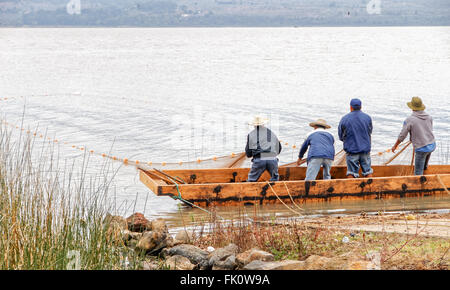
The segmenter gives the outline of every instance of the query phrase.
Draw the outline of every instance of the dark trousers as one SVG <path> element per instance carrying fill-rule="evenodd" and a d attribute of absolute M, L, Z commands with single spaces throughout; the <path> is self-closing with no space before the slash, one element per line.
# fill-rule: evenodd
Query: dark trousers
<path fill-rule="evenodd" d="M 426 170 L 428 167 L 428 165 L 431 155 L 432 152 L 415 152 L 415 175 L 423 175 L 425 169 Z"/>
<path fill-rule="evenodd" d="M 267 160 L 258 158 L 254 158 L 252 162 L 252 167 L 248 175 L 248 177 L 247 181 L 250 182 L 256 182 L 265 171 L 267 170 L 271 176 L 270 182 L 271 181 L 278 181 L 279 179 L 278 168 L 278 159 L 273 159 Z"/>

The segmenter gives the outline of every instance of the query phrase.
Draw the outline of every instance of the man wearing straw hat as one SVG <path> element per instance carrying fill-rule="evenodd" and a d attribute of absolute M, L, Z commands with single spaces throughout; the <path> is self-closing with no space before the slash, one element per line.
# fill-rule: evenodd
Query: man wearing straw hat
<path fill-rule="evenodd" d="M 350 101 L 350 110 L 351 112 L 344 116 L 341 120 L 338 128 L 339 138 L 343 143 L 346 154 L 347 170 L 347 178 L 358 178 L 360 168 L 361 166 L 363 177 L 372 177 L 373 171 L 371 167 L 371 159 L 370 155 L 371 149 L 371 136 L 373 128 L 371 116 L 361 111 L 362 103 L 360 99 L 355 98 Z"/>
<path fill-rule="evenodd" d="M 247 144 L 245 150 L 247 157 L 252 158 L 252 167 L 248 175 L 247 182 L 256 182 L 265 171 L 267 170 L 271 176 L 270 181 L 278 181 L 279 177 L 278 170 L 278 160 L 277 156 L 282 150 L 281 144 L 276 135 L 269 129 L 265 125 L 268 120 L 257 115 L 249 125 L 254 125 L 254 129 L 247 135 Z"/>
<path fill-rule="evenodd" d="M 318 119 L 318 120 L 309 124 L 314 130 L 313 132 L 309 133 L 300 150 L 297 165 L 300 165 L 302 159 L 309 147 L 307 162 L 308 162 L 306 176 L 305 180 L 315 180 L 322 165 L 323 168 L 323 179 L 331 179 L 330 171 L 335 154 L 334 143 L 334 137 L 329 133 L 324 130 L 332 128 L 322 119 Z"/>
<path fill-rule="evenodd" d="M 394 153 L 398 146 L 407 136 L 409 133 L 415 152 L 415 175 L 422 175 L 427 168 L 431 154 L 436 148 L 435 138 L 433 132 L 433 122 L 432 117 L 425 112 L 425 106 L 419 97 L 413 97 L 411 101 L 407 103 L 408 107 L 413 111 L 411 116 L 404 121 L 403 126 L 397 141 L 391 149 Z"/>

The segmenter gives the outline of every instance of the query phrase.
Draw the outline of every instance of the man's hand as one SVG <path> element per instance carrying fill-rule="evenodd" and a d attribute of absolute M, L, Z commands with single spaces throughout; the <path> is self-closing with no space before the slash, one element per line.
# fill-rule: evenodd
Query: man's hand
<path fill-rule="evenodd" d="M 391 150 L 394 154 L 398 146 L 395 144 L 391 149 Z"/>
<path fill-rule="evenodd" d="M 297 166 L 300 166 L 303 160 L 300 158 L 299 158 L 296 163 L 297 163 Z"/>
<path fill-rule="evenodd" d="M 393 147 L 391 149 L 394 154 L 395 152 L 396 151 L 398 146 L 401 142 L 398 140 L 397 140 Z"/>

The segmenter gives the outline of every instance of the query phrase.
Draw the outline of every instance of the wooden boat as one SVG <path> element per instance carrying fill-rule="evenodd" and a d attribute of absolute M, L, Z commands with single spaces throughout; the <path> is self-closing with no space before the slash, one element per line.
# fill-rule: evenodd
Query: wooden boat
<path fill-rule="evenodd" d="M 374 174 L 372 178 L 366 178 L 346 179 L 346 166 L 333 166 L 331 172 L 333 179 L 329 180 L 323 180 L 320 172 L 317 181 L 304 181 L 306 173 L 306 167 L 279 167 L 280 181 L 274 182 L 268 182 L 270 177 L 266 171 L 257 182 L 245 182 L 250 168 L 197 169 L 193 170 L 140 170 L 140 180 L 158 196 L 180 197 L 189 203 L 204 207 L 212 205 L 221 205 L 285 203 L 297 203 L 355 199 L 382 199 L 439 195 L 447 195 L 450 183 L 450 165 L 436 165 L 430 166 L 423 176 L 413 176 L 413 167 L 405 165 L 395 165 L 383 166 L 373 166 Z"/>

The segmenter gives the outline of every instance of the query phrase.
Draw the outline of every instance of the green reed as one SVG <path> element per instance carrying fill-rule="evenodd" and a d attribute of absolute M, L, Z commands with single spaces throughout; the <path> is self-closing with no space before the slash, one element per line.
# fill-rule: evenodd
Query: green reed
<path fill-rule="evenodd" d="M 112 190 L 111 181 L 117 171 L 113 169 L 111 163 L 106 161 L 94 176 L 88 174 L 89 154 L 85 152 L 82 157 L 74 158 L 72 162 L 60 160 L 58 146 L 53 142 L 44 142 L 30 134 L 13 132 L 2 126 L 0 130 L 0 269 L 130 269 L 138 267 L 135 257 L 123 244 L 119 228 L 105 226 L 104 219 L 106 215 L 112 208 L 108 201 L 108 193 Z"/>

